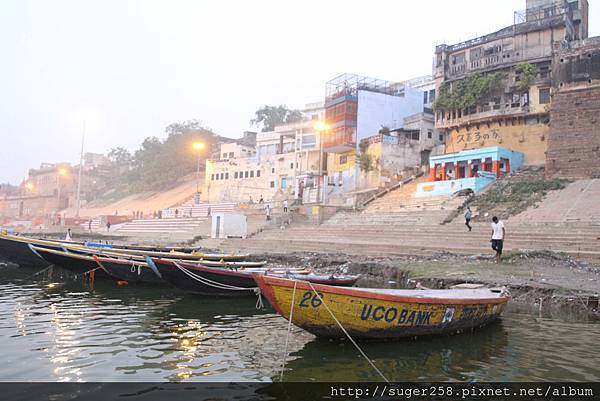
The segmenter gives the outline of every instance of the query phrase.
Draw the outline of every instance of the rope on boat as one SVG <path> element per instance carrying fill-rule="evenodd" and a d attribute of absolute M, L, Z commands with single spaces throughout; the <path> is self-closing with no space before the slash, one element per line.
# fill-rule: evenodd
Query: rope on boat
<path fill-rule="evenodd" d="M 308 284 L 311 288 L 315 294 L 340 328 L 348 338 L 361 354 L 369 363 L 379 375 L 386 383 L 391 383 L 376 366 L 371 360 L 364 352 L 339 321 L 332 312 L 324 301 L 320 294 L 316 290 L 311 282 L 307 281 Z"/>
<path fill-rule="evenodd" d="M 47 271 L 53 267 L 55 266 L 52 264 L 50 264 L 50 265 L 40 271 L 33 274 L 23 279 L 23 280 L 27 280 Z"/>
<path fill-rule="evenodd" d="M 280 376 L 280 380 L 282 383 L 285 368 L 287 353 L 289 341 L 289 337 L 291 332 L 292 321 L 295 301 L 295 297 L 297 282 L 298 281 L 294 280 L 294 284 L 290 309 L 290 315 L 288 324 L 288 328 L 286 337 L 285 346 L 283 357 L 283 361 Z"/>
<path fill-rule="evenodd" d="M 251 287 L 247 288 L 234 286 L 214 281 L 196 274 L 190 271 L 182 266 L 177 262 L 173 260 L 173 264 L 181 271 L 193 279 L 205 285 L 215 288 L 224 290 L 243 291 L 256 291 L 257 287 Z"/>
<path fill-rule="evenodd" d="M 263 300 L 261 295 L 261 291 L 259 287 L 258 287 L 254 289 L 255 296 L 256 295 L 257 295 L 257 299 L 256 306 L 255 304 L 256 309 L 260 310 L 264 308 L 264 305 Z"/>

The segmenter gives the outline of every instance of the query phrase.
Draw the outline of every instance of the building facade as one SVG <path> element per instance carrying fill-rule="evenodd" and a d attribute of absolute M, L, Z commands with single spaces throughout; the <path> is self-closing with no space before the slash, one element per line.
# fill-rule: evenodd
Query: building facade
<path fill-rule="evenodd" d="M 514 24 L 499 31 L 455 45 L 438 45 L 435 52 L 436 108 L 436 127 L 447 134 L 446 152 L 451 152 L 495 146 L 500 146 L 519 151 L 525 154 L 525 164 L 545 164 L 550 117 L 552 60 L 556 42 L 566 45 L 572 41 L 587 37 L 587 0 L 563 1 L 533 0 L 527 2 L 526 10 L 515 13 Z"/>

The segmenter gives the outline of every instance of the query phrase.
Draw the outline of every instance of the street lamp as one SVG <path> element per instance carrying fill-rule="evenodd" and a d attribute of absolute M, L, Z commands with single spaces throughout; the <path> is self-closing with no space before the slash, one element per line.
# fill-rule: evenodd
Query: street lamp
<path fill-rule="evenodd" d="M 206 145 L 202 142 L 195 142 L 192 144 L 192 148 L 197 152 L 197 182 L 196 195 L 199 202 L 199 185 L 201 177 L 200 176 L 200 157 L 203 150 L 205 149 Z"/>
<path fill-rule="evenodd" d="M 315 122 L 314 128 L 319 134 L 319 169 L 317 187 L 316 201 L 318 209 L 317 224 L 320 224 L 320 220 L 321 212 L 320 208 L 322 184 L 321 184 L 323 172 L 322 170 L 323 160 L 323 136 L 329 131 L 330 127 L 328 124 L 322 121 Z"/>

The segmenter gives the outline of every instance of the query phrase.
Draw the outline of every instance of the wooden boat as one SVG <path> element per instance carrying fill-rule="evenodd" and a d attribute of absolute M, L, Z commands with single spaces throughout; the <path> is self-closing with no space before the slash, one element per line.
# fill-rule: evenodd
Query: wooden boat
<path fill-rule="evenodd" d="M 117 257 L 124 257 L 124 255 L 137 255 L 141 257 L 149 256 L 169 258 L 174 258 L 184 260 L 207 260 L 211 263 L 242 262 L 245 264 L 260 263 L 263 262 L 246 262 L 247 254 L 214 254 L 198 252 L 193 252 L 189 253 L 176 251 L 153 251 L 145 249 L 139 249 L 129 246 L 119 245 L 106 248 L 94 247 L 87 247 L 82 243 L 57 240 L 45 240 L 4 234 L 0 234 L 0 256 L 9 261 L 17 264 L 21 266 L 45 268 L 49 263 L 30 250 L 29 245 L 40 246 L 48 249 L 61 250 L 66 249 L 73 252 L 89 254 L 91 250 L 98 250 L 98 252 L 109 250 Z"/>
<path fill-rule="evenodd" d="M 93 258 L 99 267 L 115 279 L 132 283 L 141 283 L 164 284 L 165 282 L 149 267 L 147 263 L 129 259 L 121 259 L 93 256 Z"/>
<path fill-rule="evenodd" d="M 109 252 L 121 255 L 132 255 L 130 254 L 161 258 L 166 258 L 182 260 L 199 260 L 222 261 L 227 261 L 232 262 L 239 261 L 243 261 L 250 255 L 246 254 L 215 254 L 196 251 L 188 253 L 187 252 L 171 251 L 166 252 L 164 251 L 151 251 L 140 249 L 105 248 L 99 248 L 103 251 L 109 251 Z M 91 247 L 80 247 L 78 248 L 87 249 L 95 249 Z M 69 249 L 76 250 L 74 247 L 69 246 Z"/>
<path fill-rule="evenodd" d="M 84 274 L 94 270 L 94 274 L 96 278 L 114 278 L 102 269 L 98 269 L 99 266 L 93 256 L 74 253 L 32 245 L 33 251 L 46 261 L 49 264 L 53 264 L 77 274 Z"/>
<path fill-rule="evenodd" d="M 93 255 L 116 258 L 124 258 L 145 261 L 147 256 L 142 253 L 136 253 L 130 252 L 126 253 L 120 252 L 116 252 L 110 248 L 98 248 L 67 244 L 61 244 L 62 248 L 71 252 L 89 255 Z M 249 267 L 256 268 L 264 266 L 267 262 L 265 261 L 237 261 L 217 260 L 194 259 L 185 261 L 189 263 L 197 263 L 204 266 L 223 267 L 229 267 L 242 268 Z M 182 260 L 175 257 L 169 257 L 166 259 L 171 259 Z M 173 253 L 168 253 L 168 255 L 173 255 Z"/>
<path fill-rule="evenodd" d="M 359 276 L 342 276 L 338 277 L 328 275 L 324 276 L 313 274 L 306 270 L 297 270 L 289 272 L 284 270 L 278 270 L 259 268 L 214 267 L 168 259 L 151 258 L 152 262 L 164 280 L 181 289 L 201 295 L 213 295 L 228 296 L 251 295 L 257 287 L 254 274 L 267 274 L 285 278 L 287 274 L 301 275 L 307 280 L 325 282 L 334 285 L 353 285 Z"/>
<path fill-rule="evenodd" d="M 509 298 L 508 292 L 503 289 L 418 290 L 347 288 L 322 285 L 259 274 L 255 274 L 254 277 L 264 295 L 279 314 L 288 320 L 293 303 L 293 323 L 298 326 L 318 336 L 342 339 L 345 335 L 336 322 L 332 315 L 336 318 L 353 338 L 389 340 L 410 337 L 457 332 L 484 325 L 499 318 Z M 297 288 L 292 302 L 293 287 Z"/>
<path fill-rule="evenodd" d="M 60 245 L 56 242 L 11 235 L 0 234 L 0 254 L 7 260 L 24 267 L 33 267 L 44 268 L 49 265 L 49 263 L 31 250 L 30 245 L 40 246 L 52 249 L 60 249 Z"/>

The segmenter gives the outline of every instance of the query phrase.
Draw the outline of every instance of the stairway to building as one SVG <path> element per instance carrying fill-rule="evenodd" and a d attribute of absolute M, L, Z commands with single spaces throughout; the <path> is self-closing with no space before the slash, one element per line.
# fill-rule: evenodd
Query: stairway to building
<path fill-rule="evenodd" d="M 351 255 L 391 256 L 404 255 L 433 255 L 440 252 L 450 252 L 460 254 L 472 254 L 491 253 L 489 238 L 491 231 L 488 223 L 476 223 L 470 233 L 463 224 L 434 225 L 426 224 L 383 225 L 379 223 L 358 222 L 354 224 L 310 226 L 306 224 L 297 224 L 285 230 L 267 230 L 252 238 L 245 240 L 229 240 L 222 243 L 222 247 L 229 249 L 249 252 L 274 253 L 301 252 L 343 253 Z M 600 226 L 589 226 L 573 228 L 557 227 L 513 227 L 507 224 L 506 250 L 527 250 L 564 252 L 572 256 L 587 259 L 600 260 Z"/>
<path fill-rule="evenodd" d="M 209 219 L 206 217 L 181 217 L 177 218 L 147 219 L 137 219 L 130 222 L 124 223 L 116 227 L 113 232 L 119 234 L 127 235 L 130 234 L 162 234 L 191 233 L 199 229 L 208 223 Z"/>
<path fill-rule="evenodd" d="M 100 229 L 101 225 L 101 218 L 99 217 L 97 217 L 92 219 L 91 230 L 93 231 L 97 231 Z M 85 230 L 89 230 L 90 229 L 89 220 L 88 222 L 82 223 L 79 226 Z"/>
<path fill-rule="evenodd" d="M 162 218 L 191 217 L 207 217 L 209 208 L 210 208 L 211 214 L 234 212 L 238 203 L 222 203 L 210 204 L 206 203 L 200 204 L 194 204 L 192 198 L 190 200 L 176 207 L 167 208 L 162 210 Z"/>
<path fill-rule="evenodd" d="M 434 255 L 441 252 L 468 254 L 492 253 L 490 242 L 491 231 L 489 218 L 481 217 L 477 222 L 472 222 L 473 230 L 469 232 L 464 224 L 462 213 L 445 225 L 440 223 L 448 220 L 465 201 L 464 197 L 428 199 L 421 203 L 419 199 L 411 198 L 408 187 L 392 192 L 373 202 L 362 212 L 341 211 L 319 226 L 297 223 L 282 231 L 266 230 L 245 241 L 230 240 L 220 244 L 224 249 L 249 252 L 273 253 L 302 252 L 343 253 L 351 255 L 389 256 L 400 255 Z M 505 221 L 506 229 L 505 250 L 545 251 L 563 252 L 577 258 L 600 262 L 600 179 L 577 181 L 558 191 L 551 191 L 541 203 Z"/>
<path fill-rule="evenodd" d="M 389 192 L 368 204 L 364 211 L 366 213 L 395 212 L 407 210 L 433 208 L 440 203 L 440 200 L 446 200 L 448 197 L 424 198 L 415 198 L 417 184 L 428 181 L 428 177 L 420 177 Z"/>

